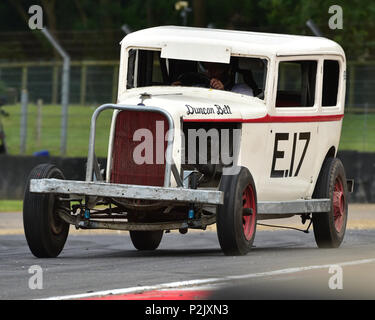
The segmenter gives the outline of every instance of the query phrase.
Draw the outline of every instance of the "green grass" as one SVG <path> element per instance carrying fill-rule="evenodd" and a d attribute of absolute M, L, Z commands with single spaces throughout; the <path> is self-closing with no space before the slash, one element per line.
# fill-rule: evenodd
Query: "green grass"
<path fill-rule="evenodd" d="M 26 154 L 30 155 L 37 151 L 44 150 L 48 150 L 51 155 L 60 155 L 61 127 L 61 106 L 46 105 L 42 107 L 42 117 L 41 136 L 40 141 L 37 141 L 37 109 L 36 105 L 29 105 L 28 109 L 27 128 L 27 143 Z M 92 114 L 96 107 L 80 106 L 71 105 L 69 109 L 67 147 L 67 157 L 86 157 L 88 152 L 88 146 L 90 122 Z M 4 110 L 9 113 L 9 117 L 3 118 L 3 123 L 6 134 L 6 138 L 9 154 L 20 154 L 20 132 L 21 110 L 20 105 L 4 106 Z M 105 157 L 107 153 L 108 141 L 110 124 L 112 115 L 111 111 L 107 110 L 100 115 L 97 123 L 96 144 L 96 154 L 100 157 Z"/>
<path fill-rule="evenodd" d="M 366 152 L 375 152 L 375 114 L 371 113 L 366 115 L 362 114 L 355 114 L 347 113 L 344 118 L 341 138 L 339 148 L 339 150 L 352 150 Z"/>
<path fill-rule="evenodd" d="M 37 108 L 35 105 L 29 105 L 28 118 L 27 147 L 26 154 L 30 155 L 39 150 L 48 150 L 50 154 L 56 156 L 60 155 L 61 125 L 61 106 L 46 105 L 42 107 L 42 121 L 41 138 L 39 143 L 36 138 L 37 132 L 36 128 Z M 347 113 L 344 119 L 341 141 L 339 150 L 353 150 L 371 152 L 375 152 L 375 114 L 373 113 L 367 115 Z M 66 156 L 71 157 L 86 157 L 88 150 L 89 129 L 91 116 L 97 106 L 93 107 L 88 106 L 70 105 L 69 110 L 67 152 Z M 20 105 L 5 106 L 4 109 L 11 115 L 7 118 L 3 118 L 3 122 L 7 138 L 7 143 L 10 154 L 16 155 L 20 154 L 20 122 L 21 110 Z M 98 157 L 106 157 L 107 153 L 109 131 L 112 113 L 112 111 L 106 110 L 100 116 L 97 123 L 96 146 L 96 153 Z"/>
<path fill-rule="evenodd" d="M 0 212 L 20 212 L 22 211 L 23 201 L 19 200 L 0 200 Z"/>

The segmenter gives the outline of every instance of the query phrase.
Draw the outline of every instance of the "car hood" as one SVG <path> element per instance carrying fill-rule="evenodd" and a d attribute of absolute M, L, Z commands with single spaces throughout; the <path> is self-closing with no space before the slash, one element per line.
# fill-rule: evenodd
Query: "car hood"
<path fill-rule="evenodd" d="M 232 121 L 234 122 L 249 119 L 255 119 L 264 117 L 267 113 L 265 102 L 258 98 L 230 92 L 203 88 L 187 87 L 155 87 L 146 87 L 127 90 L 124 94 L 119 97 L 118 104 L 127 105 L 141 105 L 159 107 L 169 112 L 174 119 L 181 118 L 185 121 Z"/>

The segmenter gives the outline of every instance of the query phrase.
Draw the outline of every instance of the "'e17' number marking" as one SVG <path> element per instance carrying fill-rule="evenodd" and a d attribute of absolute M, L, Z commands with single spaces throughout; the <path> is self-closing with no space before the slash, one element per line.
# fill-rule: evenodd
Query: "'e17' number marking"
<path fill-rule="evenodd" d="M 284 151 L 278 150 L 278 142 L 282 140 L 289 140 L 289 133 L 276 133 L 275 136 L 274 150 L 272 163 L 271 174 L 271 178 L 275 178 L 292 177 L 293 173 L 295 159 L 295 155 L 297 140 L 297 134 L 298 136 L 298 141 L 305 140 L 305 145 L 301 157 L 296 170 L 294 174 L 295 177 L 298 176 L 301 167 L 310 141 L 311 136 L 311 132 L 303 132 L 298 134 L 294 132 L 292 151 L 291 161 L 289 169 L 285 170 L 275 170 L 276 163 L 277 159 L 281 159 L 284 158 Z"/>

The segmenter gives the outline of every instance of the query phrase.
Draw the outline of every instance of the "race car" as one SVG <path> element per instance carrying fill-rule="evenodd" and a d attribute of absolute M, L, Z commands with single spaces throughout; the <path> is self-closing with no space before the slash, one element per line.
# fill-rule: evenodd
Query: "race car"
<path fill-rule="evenodd" d="M 32 253 L 37 257 L 56 257 L 62 252 L 71 224 L 78 229 L 105 229 L 129 231 L 132 242 L 137 250 L 156 250 L 165 232 L 178 229 L 183 235 L 190 229 L 203 229 L 215 223 L 221 249 L 225 255 L 245 255 L 252 249 L 258 221 L 300 215 L 303 223 L 310 221 L 318 247 L 339 247 L 344 237 L 348 214 L 348 194 L 353 186 L 353 181 L 347 180 L 343 163 L 336 157 L 344 114 L 346 62 L 344 50 L 337 44 L 327 38 L 184 27 L 166 26 L 146 29 L 129 34 L 122 40 L 117 104 L 104 104 L 96 109 L 91 120 L 89 148 L 85 181 L 68 181 L 60 169 L 50 164 L 39 165 L 31 173 L 26 184 L 23 212 L 25 235 Z M 95 153 L 96 121 L 101 112 L 109 109 L 113 110 L 106 168 L 100 168 Z"/>

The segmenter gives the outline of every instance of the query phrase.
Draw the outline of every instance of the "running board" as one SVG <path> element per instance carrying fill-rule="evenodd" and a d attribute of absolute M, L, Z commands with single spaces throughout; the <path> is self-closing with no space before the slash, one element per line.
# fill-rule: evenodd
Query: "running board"
<path fill-rule="evenodd" d="M 258 201 L 258 214 L 300 214 L 320 212 L 327 212 L 331 210 L 331 199 L 312 199 L 310 200 L 305 200 L 283 201 Z"/>

